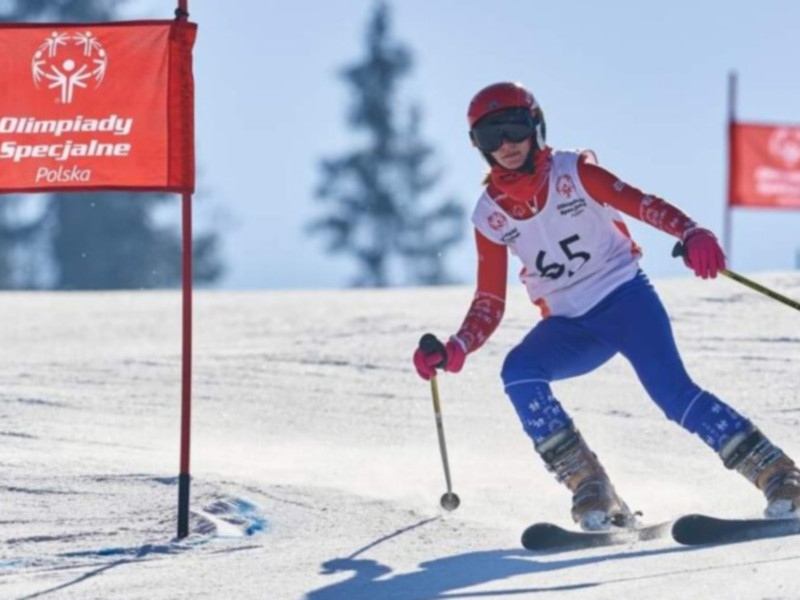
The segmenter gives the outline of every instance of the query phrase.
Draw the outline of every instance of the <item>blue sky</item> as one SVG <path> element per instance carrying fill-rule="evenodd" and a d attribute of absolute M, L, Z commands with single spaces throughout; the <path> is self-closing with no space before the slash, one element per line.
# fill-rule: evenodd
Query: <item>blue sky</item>
<path fill-rule="evenodd" d="M 757 5 L 742 1 L 651 3 L 631 0 L 577 1 L 569 4 L 528 0 L 396 0 L 390 2 L 393 38 L 412 49 L 416 66 L 399 87 L 401 103 L 418 102 L 424 110 L 422 137 L 433 145 L 444 174 L 432 199 L 453 195 L 470 210 L 479 193 L 484 164 L 467 139 L 465 113 L 471 95 L 486 84 L 513 79 L 530 87 L 545 110 L 549 143 L 557 148 L 594 148 L 602 164 L 630 183 L 676 203 L 705 226 L 723 235 L 726 167 L 727 74 L 734 69 L 739 78 L 738 115 L 743 120 L 800 124 L 800 79 L 797 68 L 800 1 L 774 0 Z M 326 256 L 322 239 L 309 237 L 303 226 L 320 212 L 313 193 L 319 181 L 319 160 L 342 153 L 359 141 L 345 126 L 350 97 L 337 71 L 363 57 L 365 28 L 374 6 L 373 0 L 216 1 L 189 0 L 191 19 L 200 25 L 195 54 L 197 145 L 200 199 L 197 218 L 224 224 L 227 273 L 221 288 L 320 288 L 345 286 L 355 271 L 347 258 Z M 744 272 L 793 269 L 800 246 L 800 211 L 736 210 L 733 215 L 732 268 Z M 628 219 L 636 241 L 644 247 L 643 267 L 654 277 L 682 276 L 688 272 L 669 255 L 674 239 Z M 465 242 L 449 255 L 449 267 L 466 283 L 472 283 L 476 267 L 469 223 Z M 130 8 L 140 16 L 170 17 L 175 3 L 168 0 L 143 0 Z"/>

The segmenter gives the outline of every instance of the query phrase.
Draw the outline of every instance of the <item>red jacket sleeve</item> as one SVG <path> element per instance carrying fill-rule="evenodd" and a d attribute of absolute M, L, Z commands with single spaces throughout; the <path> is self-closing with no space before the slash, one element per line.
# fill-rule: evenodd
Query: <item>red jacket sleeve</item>
<path fill-rule="evenodd" d="M 659 197 L 645 193 L 621 180 L 610 172 L 584 159 L 578 162 L 578 172 L 581 182 L 586 190 L 592 197 L 613 207 L 625 214 L 644 222 L 666 233 L 681 239 L 688 230 L 697 226 L 695 222 L 678 208 Z"/>
<path fill-rule="evenodd" d="M 461 343 L 467 353 L 473 352 L 483 345 L 495 330 L 501 321 L 504 313 L 507 283 L 507 249 L 504 245 L 496 244 L 475 229 L 475 236 L 478 261 L 477 288 L 472 302 L 462 324 L 454 338 Z"/>

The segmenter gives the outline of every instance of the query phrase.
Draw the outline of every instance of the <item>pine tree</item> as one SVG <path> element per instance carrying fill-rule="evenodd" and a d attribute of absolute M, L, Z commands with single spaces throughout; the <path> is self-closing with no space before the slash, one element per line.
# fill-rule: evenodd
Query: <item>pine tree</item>
<path fill-rule="evenodd" d="M 127 192 L 50 193 L 44 210 L 36 221 L 20 224 L 11 219 L 7 208 L 0 209 L 0 287 L 51 287 L 57 289 L 127 289 L 173 287 L 181 281 L 181 233 L 176 227 L 159 224 L 157 212 L 170 201 L 177 202 L 175 194 Z M 112 22 L 118 9 L 130 0 L 8 0 L 0 5 L 0 22 Z M 219 234 L 212 231 L 195 236 L 193 242 L 194 280 L 200 284 L 216 281 L 224 270 L 218 254 Z M 38 256 L 37 270 L 50 274 L 43 283 L 41 275 L 22 274 L 17 263 L 20 255 Z M 9 231 L 4 242 L 4 228 Z M 25 201 L 33 199 L 18 195 Z"/>
<path fill-rule="evenodd" d="M 28 203 L 18 195 L 0 196 L 0 289 L 36 288 L 41 280 L 29 263 L 35 263 L 40 256 L 47 223 L 47 214 L 41 210 L 42 202 Z"/>
<path fill-rule="evenodd" d="M 328 250 L 353 256 L 361 270 L 354 282 L 355 286 L 382 287 L 396 283 L 439 284 L 453 282 L 445 267 L 445 253 L 463 237 L 463 207 L 453 199 L 447 199 L 430 208 L 423 200 L 439 181 L 441 173 L 430 166 L 434 150 L 420 139 L 421 110 L 416 106 L 409 108 L 407 121 L 401 124 L 396 116 L 396 90 L 399 80 L 411 72 L 413 61 L 408 48 L 390 39 L 390 15 L 386 3 L 379 2 L 366 31 L 367 54 L 363 61 L 343 69 L 342 77 L 354 92 L 355 100 L 348 120 L 353 129 L 366 133 L 367 141 L 363 147 L 341 157 L 322 161 L 322 182 L 317 191 L 317 198 L 327 204 L 328 214 L 312 223 L 310 230 L 328 235 Z"/>

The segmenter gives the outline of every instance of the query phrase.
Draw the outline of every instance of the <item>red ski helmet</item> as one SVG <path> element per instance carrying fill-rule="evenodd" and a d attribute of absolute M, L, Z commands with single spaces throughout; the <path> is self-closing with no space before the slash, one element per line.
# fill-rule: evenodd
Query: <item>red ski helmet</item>
<path fill-rule="evenodd" d="M 529 111 L 531 120 L 533 145 L 524 165 L 519 170 L 533 172 L 534 166 L 533 157 L 535 153 L 545 147 L 546 131 L 544 116 L 532 93 L 520 84 L 511 82 L 500 82 L 488 86 L 477 92 L 470 102 L 467 113 L 470 130 L 470 138 L 474 146 L 478 145 L 474 132 L 475 127 L 484 117 L 503 111 L 525 110 Z M 487 162 L 491 165 L 496 164 L 490 152 L 480 150 Z"/>
<path fill-rule="evenodd" d="M 525 88 L 521 84 L 509 82 L 500 82 L 488 86 L 479 91 L 470 102 L 467 115 L 470 129 L 474 127 L 477 122 L 489 114 L 509 108 L 527 108 L 535 119 L 542 119 L 541 110 L 532 93 Z"/>

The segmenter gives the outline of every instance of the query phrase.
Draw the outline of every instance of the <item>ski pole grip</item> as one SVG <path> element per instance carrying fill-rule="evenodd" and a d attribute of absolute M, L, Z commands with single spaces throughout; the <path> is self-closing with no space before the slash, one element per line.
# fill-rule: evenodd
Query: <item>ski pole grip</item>
<path fill-rule="evenodd" d="M 437 368 L 441 368 L 445 366 L 447 362 L 447 354 L 445 346 L 433 333 L 425 333 L 421 338 L 419 342 L 419 347 L 426 355 L 439 354 L 441 357 L 441 361 L 435 365 Z"/>
<path fill-rule="evenodd" d="M 759 284 L 747 278 L 740 274 L 728 269 L 721 269 L 719 272 L 723 275 L 771 298 L 798 310 L 800 310 L 800 303 L 777 292 Z M 685 253 L 685 247 L 679 240 L 675 245 L 672 251 L 672 257 L 683 257 Z"/>

